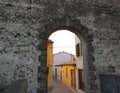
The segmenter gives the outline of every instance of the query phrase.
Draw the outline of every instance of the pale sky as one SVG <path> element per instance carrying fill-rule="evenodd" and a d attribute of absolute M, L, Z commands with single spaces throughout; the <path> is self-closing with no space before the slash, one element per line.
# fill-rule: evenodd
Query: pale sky
<path fill-rule="evenodd" d="M 48 38 L 50 39 L 54 42 L 53 46 L 54 46 L 53 52 L 55 53 L 53 54 L 64 51 L 75 55 L 75 34 L 67 30 L 60 30 L 55 32 Z"/>

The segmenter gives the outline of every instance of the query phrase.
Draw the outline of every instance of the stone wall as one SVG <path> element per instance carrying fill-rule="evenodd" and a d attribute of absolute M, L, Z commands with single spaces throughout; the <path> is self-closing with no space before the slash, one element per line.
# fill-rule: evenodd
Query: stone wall
<path fill-rule="evenodd" d="M 75 28 L 75 30 L 70 30 L 77 35 L 82 36 L 87 43 L 88 53 L 88 59 L 90 60 L 85 63 L 86 71 L 87 88 L 86 93 L 100 93 L 100 86 L 99 75 L 102 73 L 114 73 L 119 74 L 120 72 L 120 40 L 119 42 L 120 36 L 120 21 L 119 23 L 120 17 L 120 4 L 119 0 L 62 0 L 0 0 L 0 77 L 1 85 L 4 86 L 9 85 L 12 81 L 23 78 L 28 78 L 28 93 L 36 93 L 37 88 L 40 88 L 40 92 L 46 93 L 47 77 L 46 57 L 47 53 L 46 48 L 47 50 L 47 39 L 57 28 L 65 26 Z M 38 68 L 39 65 L 39 70 Z"/>
<path fill-rule="evenodd" d="M 28 89 L 29 93 L 36 93 L 37 86 L 37 82 L 38 66 L 39 66 L 38 59 L 38 55 L 40 54 L 36 49 L 37 43 L 39 42 L 37 38 L 38 38 L 38 34 L 39 34 L 36 29 L 39 29 L 35 27 L 38 27 L 37 23 L 35 23 L 37 19 L 35 18 L 34 17 L 33 12 L 37 11 L 37 9 L 33 8 L 31 12 L 26 6 L 10 2 L 10 0 L 5 2 L 5 0 L 2 1 L 0 1 L 0 23 L 0 74 L 1 86 L 5 86 L 9 84 L 13 81 L 18 79 L 22 79 L 23 78 L 28 79 Z M 35 16 L 37 16 L 36 14 Z"/>
<path fill-rule="evenodd" d="M 19 80 L 12 82 L 13 83 L 2 92 L 3 93 L 27 93 L 27 80 L 23 79 L 19 79 Z"/>

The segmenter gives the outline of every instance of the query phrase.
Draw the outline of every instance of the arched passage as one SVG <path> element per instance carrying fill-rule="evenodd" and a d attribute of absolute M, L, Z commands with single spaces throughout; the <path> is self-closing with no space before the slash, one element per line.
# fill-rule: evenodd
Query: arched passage
<path fill-rule="evenodd" d="M 97 85 L 95 84 L 96 78 L 95 71 L 94 60 L 93 51 L 94 53 L 94 48 L 92 46 L 92 35 L 89 35 L 89 33 L 88 29 L 80 24 L 80 21 L 74 20 L 72 20 L 72 19 L 68 17 L 64 17 L 63 19 L 58 19 L 50 21 L 43 29 L 45 31 L 41 32 L 40 33 L 41 40 L 40 44 L 39 49 L 41 52 L 41 54 L 39 60 L 41 65 L 39 70 L 39 74 L 42 76 L 39 82 L 40 84 L 40 92 L 48 93 L 47 92 L 47 65 L 46 67 L 47 61 L 46 62 L 47 56 L 47 42 L 50 35 L 54 32 L 58 30 L 68 30 L 72 32 L 78 36 L 82 43 L 83 57 L 83 61 L 85 73 L 85 93 L 95 93 L 97 89 Z"/>

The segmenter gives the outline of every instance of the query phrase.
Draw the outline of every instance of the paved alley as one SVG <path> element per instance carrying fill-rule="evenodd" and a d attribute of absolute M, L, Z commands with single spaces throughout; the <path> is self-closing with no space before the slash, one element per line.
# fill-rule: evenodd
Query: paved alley
<path fill-rule="evenodd" d="M 61 82 L 55 79 L 53 81 L 53 89 L 48 91 L 48 93 L 78 93 L 76 91 L 71 89 L 67 87 Z"/>

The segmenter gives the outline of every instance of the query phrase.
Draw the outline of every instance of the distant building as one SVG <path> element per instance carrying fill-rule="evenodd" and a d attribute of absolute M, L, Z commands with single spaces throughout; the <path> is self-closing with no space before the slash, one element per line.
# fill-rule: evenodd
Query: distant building
<path fill-rule="evenodd" d="M 53 59 L 53 41 L 49 40 L 48 39 L 47 52 L 47 66 L 49 70 L 48 75 L 48 89 L 51 89 L 52 87 L 52 73 Z"/>
<path fill-rule="evenodd" d="M 63 51 L 64 52 L 61 52 L 54 54 L 54 65 L 63 64 L 61 63 L 69 62 L 75 60 L 75 56 L 74 55 Z"/>
<path fill-rule="evenodd" d="M 66 52 L 60 52 L 55 54 L 54 53 L 54 58 L 53 71 L 53 76 L 57 77 L 57 70 L 58 68 L 54 66 L 57 65 L 62 64 L 66 62 L 74 61 L 75 59 L 74 55 Z"/>
<path fill-rule="evenodd" d="M 75 75 L 76 61 L 69 61 L 71 62 L 67 62 L 62 64 L 59 64 L 54 66 L 58 68 L 57 71 L 57 79 L 61 80 L 65 85 L 71 88 L 74 88 L 75 90 L 76 86 Z"/>

